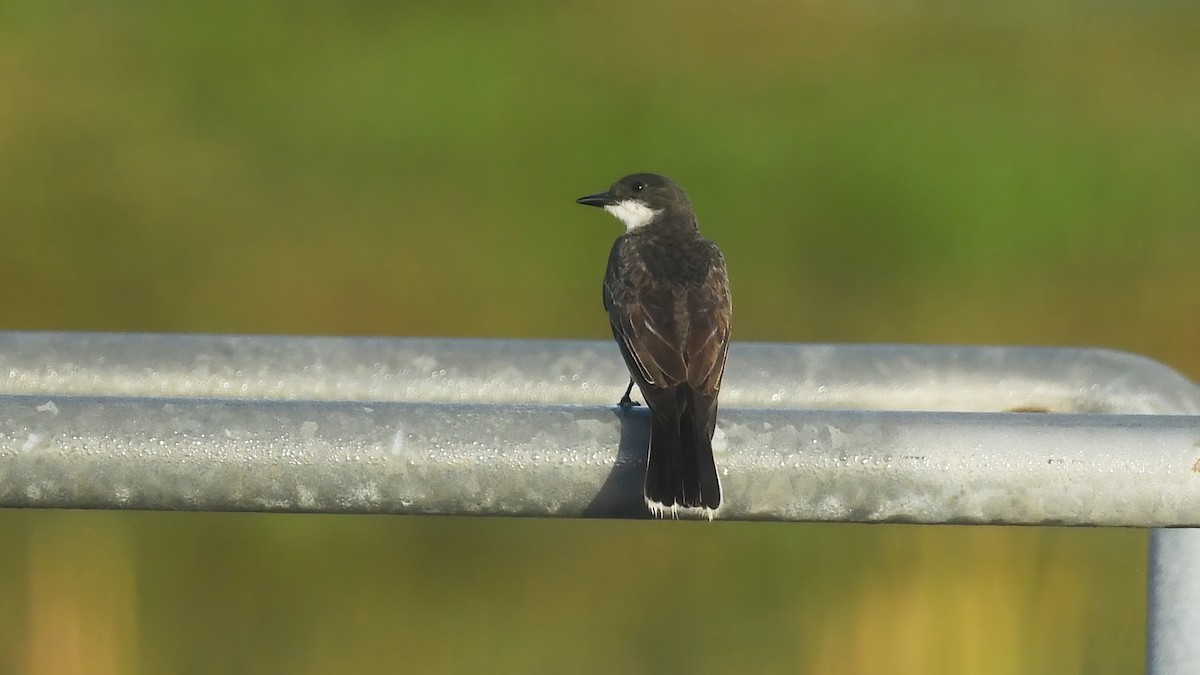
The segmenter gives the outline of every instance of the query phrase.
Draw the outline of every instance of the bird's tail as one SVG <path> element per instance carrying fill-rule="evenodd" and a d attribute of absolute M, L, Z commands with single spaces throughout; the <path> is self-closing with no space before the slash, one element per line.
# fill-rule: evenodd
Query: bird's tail
<path fill-rule="evenodd" d="M 674 409 L 653 412 L 649 452 L 643 496 L 652 512 L 660 516 L 669 511 L 674 515 L 681 509 L 696 509 L 711 519 L 722 503 L 722 490 L 713 454 L 711 441 L 717 409 L 715 397 L 702 396 L 682 385 L 677 391 Z"/>

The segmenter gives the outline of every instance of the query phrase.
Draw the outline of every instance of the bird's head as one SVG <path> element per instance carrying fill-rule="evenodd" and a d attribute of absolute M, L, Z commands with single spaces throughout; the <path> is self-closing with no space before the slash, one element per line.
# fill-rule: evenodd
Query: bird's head
<path fill-rule="evenodd" d="M 638 173 L 621 178 L 605 192 L 585 196 L 575 200 L 580 204 L 601 207 L 616 217 L 631 231 L 666 217 L 678 215 L 692 219 L 690 202 L 681 188 L 667 177 L 651 173 Z"/>

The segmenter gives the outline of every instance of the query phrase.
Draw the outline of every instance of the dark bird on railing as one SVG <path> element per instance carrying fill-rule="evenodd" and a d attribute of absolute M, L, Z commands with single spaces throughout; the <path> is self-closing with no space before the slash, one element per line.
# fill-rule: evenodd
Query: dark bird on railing
<path fill-rule="evenodd" d="M 725 261 L 719 248 L 701 235 L 688 198 L 680 187 L 662 175 L 643 173 L 621 178 L 608 191 L 579 198 L 577 203 L 604 208 L 626 225 L 627 232 L 616 239 L 610 254 L 603 286 L 603 298 L 613 333 L 632 377 L 620 407 L 632 407 L 629 394 L 635 381 L 651 411 L 652 424 L 643 498 L 654 515 L 696 512 L 712 519 L 722 502 L 722 490 L 711 444 L 717 419 L 718 395 L 726 358 L 731 324 L 731 299 Z"/>

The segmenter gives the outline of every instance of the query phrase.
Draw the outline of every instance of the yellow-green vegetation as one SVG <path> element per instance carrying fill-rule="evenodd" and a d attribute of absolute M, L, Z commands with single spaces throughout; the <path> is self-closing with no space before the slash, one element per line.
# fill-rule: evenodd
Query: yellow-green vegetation
<path fill-rule="evenodd" d="M 688 189 L 705 232 L 726 250 L 735 298 L 735 340 L 1096 345 L 1138 351 L 1200 378 L 1200 10 L 1185 3 L 897 3 L 893 2 L 329 3 L 273 2 L 150 3 L 12 2 L 0 6 L 0 330 L 25 329 L 609 338 L 598 287 L 617 223 L 573 204 L 626 172 L 662 171 Z M 846 673 L 1133 673 L 1143 662 L 1145 532 L 1109 530 L 0 511 L 0 673 L 781 672 Z"/>

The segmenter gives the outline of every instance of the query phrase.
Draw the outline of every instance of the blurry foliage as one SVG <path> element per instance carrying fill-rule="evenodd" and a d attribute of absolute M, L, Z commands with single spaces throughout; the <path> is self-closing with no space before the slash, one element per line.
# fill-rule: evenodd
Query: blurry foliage
<path fill-rule="evenodd" d="M 1200 139 L 1200 11 L 1184 3 L 739 3 L 317 3 L 19 2 L 0 4 L 0 329 L 572 337 L 607 338 L 598 285 L 617 223 L 572 202 L 633 170 L 663 171 L 689 189 L 705 232 L 726 249 L 736 298 L 736 340 L 960 342 L 1098 345 L 1138 351 L 1200 377 L 1200 201 L 1196 188 Z M 575 671 L 1002 673 L 1127 673 L 1141 667 L 1145 534 L 1134 531 L 511 521 L 391 518 L 0 512 L 0 671 L 36 673 Z"/>

